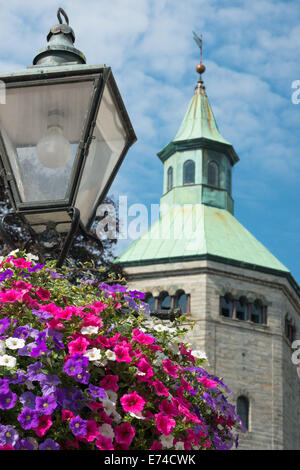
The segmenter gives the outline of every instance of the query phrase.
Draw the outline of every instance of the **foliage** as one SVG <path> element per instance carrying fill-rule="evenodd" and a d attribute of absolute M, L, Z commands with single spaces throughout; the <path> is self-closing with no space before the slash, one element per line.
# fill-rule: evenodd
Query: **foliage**
<path fill-rule="evenodd" d="M 93 450 L 182 449 L 228 449 L 232 447 L 239 422 L 233 406 L 228 403 L 224 393 L 231 393 L 220 378 L 213 377 L 202 367 L 205 360 L 199 352 L 189 350 L 183 338 L 188 330 L 185 318 L 177 319 L 171 327 L 150 319 L 148 306 L 143 300 L 144 294 L 130 290 L 119 283 L 100 283 L 88 278 L 76 285 L 69 283 L 66 270 L 54 271 L 54 262 L 43 265 L 35 263 L 36 256 L 17 251 L 0 260 L 1 303 L 0 320 L 0 445 L 2 449 L 54 450 L 65 449 Z"/>

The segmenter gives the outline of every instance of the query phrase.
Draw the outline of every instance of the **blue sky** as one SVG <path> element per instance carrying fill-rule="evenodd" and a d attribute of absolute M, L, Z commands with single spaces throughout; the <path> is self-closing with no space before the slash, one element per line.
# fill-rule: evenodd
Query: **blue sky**
<path fill-rule="evenodd" d="M 299 187 L 300 169 L 300 106 L 292 103 L 292 82 L 300 79 L 299 53 L 300 49 L 300 0 L 225 0 L 107 0 L 42 0 L 10 0 L 1 4 L 0 27 L 0 71 L 14 71 L 31 64 L 35 52 L 45 45 L 48 30 L 56 22 L 56 9 L 62 6 L 67 12 L 76 35 L 76 47 L 83 51 L 89 64 L 104 63 L 111 66 L 137 135 L 138 141 L 129 152 L 111 189 L 113 196 L 128 195 L 128 203 L 158 204 L 162 190 L 163 167 L 156 154 L 175 136 L 192 95 L 197 76 L 194 69 L 199 59 L 199 52 L 192 38 L 192 30 L 203 34 L 204 42 L 203 59 L 207 69 L 204 78 L 207 91 L 221 134 L 232 143 L 240 159 L 233 172 L 233 196 L 235 200 L 235 216 L 250 231 L 282 262 L 290 269 L 296 280 L 300 283 L 299 244 L 300 220 L 299 213 L 300 191 Z M 127 243 L 121 242 L 119 250 L 125 247 Z"/>

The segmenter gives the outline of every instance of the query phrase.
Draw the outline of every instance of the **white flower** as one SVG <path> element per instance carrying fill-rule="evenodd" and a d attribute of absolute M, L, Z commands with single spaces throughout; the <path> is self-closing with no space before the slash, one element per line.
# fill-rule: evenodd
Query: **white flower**
<path fill-rule="evenodd" d="M 170 435 L 162 435 L 160 438 L 161 444 L 166 448 L 171 448 L 173 445 L 174 437 L 171 433 Z"/>
<path fill-rule="evenodd" d="M 118 397 L 117 393 L 116 393 L 111 390 L 106 390 L 106 394 L 108 399 L 115 405 L 117 401 Z"/>
<path fill-rule="evenodd" d="M 26 259 L 30 261 L 38 261 L 39 257 L 36 255 L 29 253 L 28 252 L 25 256 Z"/>
<path fill-rule="evenodd" d="M 153 329 L 158 332 L 163 332 L 168 330 L 168 328 L 162 325 L 158 325 L 160 324 L 156 325 L 155 325 Z"/>
<path fill-rule="evenodd" d="M 87 327 L 82 327 L 81 332 L 82 334 L 87 335 L 97 334 L 99 329 L 99 327 L 95 326 L 89 326 Z"/>
<path fill-rule="evenodd" d="M 192 350 L 191 353 L 194 357 L 199 359 L 203 359 L 207 360 L 207 357 L 205 352 L 201 350 Z"/>
<path fill-rule="evenodd" d="M 5 345 L 4 341 L 0 340 L 0 355 L 3 355 L 5 352 Z"/>
<path fill-rule="evenodd" d="M 101 352 L 100 350 L 96 348 L 91 348 L 93 349 L 89 349 L 84 355 L 84 356 L 89 358 L 90 361 L 97 361 L 101 359 Z"/>
<path fill-rule="evenodd" d="M 143 416 L 141 412 L 137 413 L 130 412 L 129 414 L 131 414 L 129 415 L 137 419 L 145 420 L 147 418 L 143 417 Z"/>
<path fill-rule="evenodd" d="M 11 251 L 8 255 L 8 257 L 13 256 L 21 250 L 17 249 L 13 251 Z"/>
<path fill-rule="evenodd" d="M 105 357 L 106 356 L 108 360 L 115 361 L 116 359 L 116 355 L 113 351 L 109 350 L 108 349 L 105 353 Z"/>
<path fill-rule="evenodd" d="M 28 379 L 25 383 L 25 386 L 26 384 L 28 390 L 32 390 L 36 388 L 35 387 L 31 381 L 29 380 Z"/>
<path fill-rule="evenodd" d="M 24 347 L 25 345 L 25 340 L 20 338 L 9 337 L 5 342 L 6 347 L 13 350 L 19 349 Z"/>
<path fill-rule="evenodd" d="M 107 415 L 110 416 L 115 410 L 115 405 L 111 400 L 107 399 L 106 399 L 102 401 L 103 405 L 103 408 Z"/>
<path fill-rule="evenodd" d="M 103 424 L 98 428 L 101 435 L 108 438 L 113 439 L 115 435 L 113 430 L 112 425 L 111 427 L 108 423 L 104 423 L 106 424 Z"/>
<path fill-rule="evenodd" d="M 111 414 L 112 415 L 110 415 L 114 422 L 115 421 L 118 425 L 121 422 L 122 418 L 120 414 L 115 410 L 113 410 Z"/>
<path fill-rule="evenodd" d="M 177 450 L 185 450 L 184 446 L 184 442 L 180 441 L 178 441 L 177 443 L 176 441 L 175 448 Z"/>
<path fill-rule="evenodd" d="M 12 356 L 6 355 L 7 354 L 0 356 L 0 366 L 3 366 L 11 368 L 15 367 L 16 363 L 16 358 Z"/>

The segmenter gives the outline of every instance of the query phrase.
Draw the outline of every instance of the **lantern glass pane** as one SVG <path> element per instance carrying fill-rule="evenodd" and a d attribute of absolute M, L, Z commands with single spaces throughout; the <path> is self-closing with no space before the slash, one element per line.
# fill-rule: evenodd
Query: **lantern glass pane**
<path fill-rule="evenodd" d="M 6 104 L 0 107 L 0 135 L 13 173 L 15 178 L 21 201 L 25 203 L 31 203 L 62 200 L 66 199 L 71 176 L 76 154 L 89 107 L 93 83 L 92 79 L 86 81 L 63 83 L 48 83 L 43 85 L 12 87 L 6 89 Z"/>
<path fill-rule="evenodd" d="M 86 225 L 95 209 L 99 199 L 105 188 L 118 162 L 126 144 L 127 135 L 108 86 L 106 84 L 103 94 L 96 121 L 93 137 L 86 160 L 76 200 L 74 206 L 80 210 L 82 224 Z"/>

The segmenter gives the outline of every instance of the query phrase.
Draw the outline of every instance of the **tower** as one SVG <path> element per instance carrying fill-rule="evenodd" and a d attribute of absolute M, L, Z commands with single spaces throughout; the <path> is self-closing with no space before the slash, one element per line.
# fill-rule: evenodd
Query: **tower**
<path fill-rule="evenodd" d="M 202 77 L 205 68 L 201 61 L 197 69 L 200 76 L 186 113 L 175 138 L 157 154 L 164 166 L 164 177 L 160 216 L 148 231 L 128 247 L 117 260 L 126 270 L 130 286 L 147 293 L 147 298 L 152 310 L 162 313 L 178 308 L 196 322 L 189 340 L 193 348 L 205 351 L 211 372 L 222 377 L 234 393 L 232 399 L 248 431 L 240 440 L 240 449 L 300 449 L 300 383 L 295 365 L 291 362 L 293 340 L 299 336 L 300 288 L 287 268 L 260 243 L 234 216 L 234 202 L 232 198 L 232 169 L 239 159 L 233 147 L 220 135 L 206 92 Z"/>

